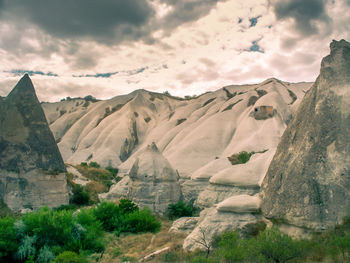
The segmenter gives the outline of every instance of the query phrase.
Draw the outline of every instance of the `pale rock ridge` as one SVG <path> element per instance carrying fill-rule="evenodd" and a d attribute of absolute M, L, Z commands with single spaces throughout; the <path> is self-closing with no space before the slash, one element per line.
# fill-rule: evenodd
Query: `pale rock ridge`
<path fill-rule="evenodd" d="M 320 74 L 315 83 L 305 96 L 294 118 L 287 128 L 282 137 L 262 185 L 261 195 L 262 199 L 262 211 L 267 218 L 283 219 L 287 224 L 319 230 L 326 229 L 342 222 L 342 218 L 348 214 L 350 210 L 350 85 L 350 43 L 342 40 L 332 42 L 330 46 L 331 53 L 322 60 Z"/>
<path fill-rule="evenodd" d="M 8 206 L 12 210 L 18 211 L 24 208 L 37 209 L 45 205 L 51 207 L 67 204 L 68 200 L 68 194 L 65 173 L 66 169 L 59 151 L 40 104 L 36 96 L 33 85 L 27 73 L 18 83 L 1 104 L 0 125 L 0 196 Z"/>

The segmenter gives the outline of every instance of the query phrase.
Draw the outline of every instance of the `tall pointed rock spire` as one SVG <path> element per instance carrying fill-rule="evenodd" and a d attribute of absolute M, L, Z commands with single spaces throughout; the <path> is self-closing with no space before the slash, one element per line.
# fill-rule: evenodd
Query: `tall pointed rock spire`
<path fill-rule="evenodd" d="M 319 230 L 329 228 L 342 221 L 343 217 L 348 216 L 350 209 L 350 43 L 343 40 L 332 42 L 330 46 L 331 50 L 330 54 L 323 59 L 321 66 L 320 74 L 315 83 L 305 96 L 294 118 L 285 131 L 278 146 L 276 153 L 271 163 L 262 185 L 261 195 L 262 199 L 262 210 L 265 217 L 283 219 L 289 224 L 301 227 L 305 227 Z"/>
<path fill-rule="evenodd" d="M 64 163 L 51 131 L 49 128 L 45 115 L 37 98 L 33 85 L 28 75 L 25 75 L 18 83 L 6 98 L 1 100 L 0 107 L 0 197 L 13 211 L 19 211 L 26 207 L 37 209 L 43 206 L 53 207 L 68 203 L 68 195 Z"/>

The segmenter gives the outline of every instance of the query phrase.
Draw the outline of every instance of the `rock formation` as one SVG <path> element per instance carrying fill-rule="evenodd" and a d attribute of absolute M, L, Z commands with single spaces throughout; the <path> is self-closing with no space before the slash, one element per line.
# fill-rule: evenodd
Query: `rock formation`
<path fill-rule="evenodd" d="M 66 170 L 61 156 L 40 104 L 36 96 L 33 85 L 28 75 L 25 75 L 18 83 L 6 98 L 1 102 L 0 115 L 0 196 L 10 209 L 18 211 L 24 208 L 36 209 L 45 205 L 52 207 L 67 203 L 68 199 L 68 194 L 66 184 L 66 178 L 64 173 Z"/>
<path fill-rule="evenodd" d="M 179 176 L 175 170 L 171 166 L 167 159 L 165 159 L 158 149 L 156 145 L 153 143 L 147 146 L 146 148 L 135 161 L 128 175 L 121 180 L 114 189 L 117 195 L 113 195 L 113 190 L 106 195 L 100 196 L 109 199 L 116 199 L 116 197 L 123 197 L 120 193 L 124 193 L 126 197 L 132 200 L 140 206 L 149 208 L 153 211 L 157 213 L 163 214 L 167 211 L 169 204 L 179 202 L 181 195 L 179 180 Z"/>
<path fill-rule="evenodd" d="M 285 131 L 263 182 L 261 194 L 263 214 L 268 218 L 280 219 L 287 224 L 319 230 L 326 229 L 342 222 L 343 217 L 349 215 L 350 207 L 350 98 L 350 43 L 343 40 L 332 42 L 330 46 L 331 52 L 322 61 L 319 77 L 305 96 L 294 118 Z"/>

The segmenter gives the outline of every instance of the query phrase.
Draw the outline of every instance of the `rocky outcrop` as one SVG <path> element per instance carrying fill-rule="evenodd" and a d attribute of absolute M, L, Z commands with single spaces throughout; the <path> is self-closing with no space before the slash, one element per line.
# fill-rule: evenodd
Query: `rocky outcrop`
<path fill-rule="evenodd" d="M 178 173 L 173 169 L 168 161 L 159 151 L 154 142 L 153 144 L 147 146 L 145 150 L 141 153 L 135 161 L 128 175 L 123 178 L 118 184 L 111 189 L 111 192 L 101 197 L 106 199 L 113 200 L 113 197 L 119 198 L 123 196 L 132 200 L 141 207 L 147 207 L 156 213 L 163 214 L 167 211 L 169 204 L 179 202 L 181 195 Z"/>
<path fill-rule="evenodd" d="M 320 74 L 315 83 L 307 93 L 300 105 L 295 117 L 285 131 L 263 182 L 261 193 L 263 214 L 268 218 L 283 219 L 287 224 L 320 230 L 329 228 L 342 221 L 343 217 L 349 215 L 350 207 L 350 84 L 350 43 L 343 40 L 331 42 L 331 53 L 322 60 Z"/>
<path fill-rule="evenodd" d="M 198 224 L 199 217 L 183 217 L 174 221 L 170 229 L 169 228 L 169 232 L 174 233 L 182 233 L 189 234 L 193 231 L 196 226 L 197 222 Z"/>
<path fill-rule="evenodd" d="M 18 83 L 6 98 L 1 104 L 0 125 L 0 196 L 11 210 L 20 210 L 23 208 L 29 208 L 36 209 L 44 205 L 51 207 L 57 206 L 68 203 L 68 194 L 66 185 L 65 166 L 51 131 L 50 130 L 43 111 L 35 93 L 33 85 L 28 75 L 25 75 Z"/>
<path fill-rule="evenodd" d="M 207 248 L 202 245 L 203 241 L 207 244 L 209 244 L 213 241 L 216 236 L 225 231 L 234 230 L 239 230 L 243 229 L 246 225 L 255 223 L 261 220 L 261 215 L 253 214 L 249 212 L 243 213 L 226 212 L 220 211 L 215 207 L 205 209 L 201 212 L 199 222 L 191 233 L 191 234 L 187 236 L 182 247 L 186 250 L 193 251 L 197 249 L 204 250 Z M 232 203 L 232 206 L 240 207 L 236 203 Z"/>

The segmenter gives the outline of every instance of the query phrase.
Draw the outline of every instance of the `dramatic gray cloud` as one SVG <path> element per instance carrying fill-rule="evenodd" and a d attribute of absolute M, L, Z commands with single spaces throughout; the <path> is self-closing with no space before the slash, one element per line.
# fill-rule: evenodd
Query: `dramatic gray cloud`
<path fill-rule="evenodd" d="M 331 19 L 326 12 L 325 6 L 327 2 L 326 0 L 282 0 L 274 2 L 274 8 L 277 18 L 282 20 L 285 19 L 290 19 L 294 20 L 295 26 L 300 33 L 304 35 L 311 35 L 319 33 L 316 24 L 318 22 L 330 23 Z"/>
<path fill-rule="evenodd" d="M 4 8 L 9 14 L 9 19 L 13 14 L 16 20 L 20 18 L 28 21 L 36 25 L 51 35 L 61 38 L 90 38 L 101 41 L 112 39 L 118 36 L 122 36 L 137 39 L 142 35 L 139 28 L 146 24 L 154 14 L 154 11 L 146 0 L 101 0 L 97 1 L 93 0 L 66 0 L 62 1 L 48 0 L 6 0 L 4 4 Z"/>
<path fill-rule="evenodd" d="M 165 16 L 161 22 L 164 28 L 168 29 L 172 29 L 184 23 L 197 20 L 201 17 L 208 14 L 217 3 L 227 1 L 225 0 L 194 0 L 190 1 L 186 0 L 162 0 L 161 2 L 166 4 L 172 7 L 172 11 L 171 11 Z"/>

